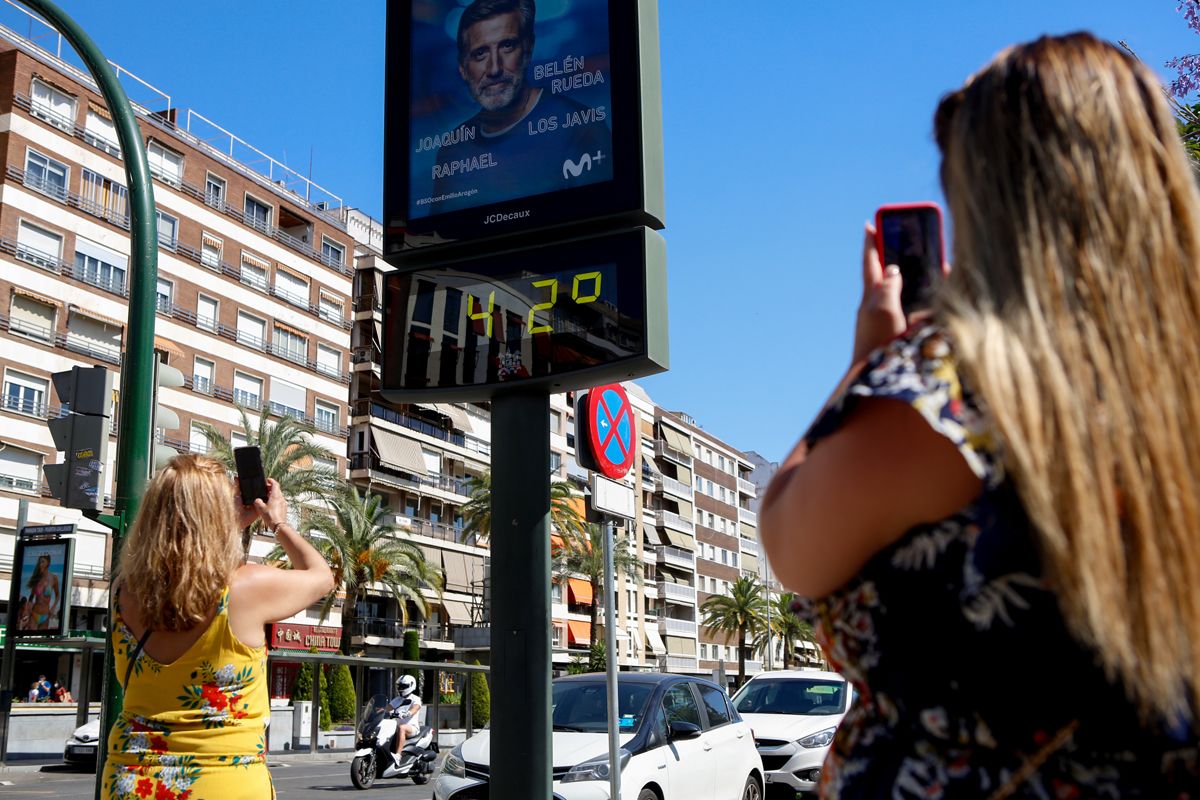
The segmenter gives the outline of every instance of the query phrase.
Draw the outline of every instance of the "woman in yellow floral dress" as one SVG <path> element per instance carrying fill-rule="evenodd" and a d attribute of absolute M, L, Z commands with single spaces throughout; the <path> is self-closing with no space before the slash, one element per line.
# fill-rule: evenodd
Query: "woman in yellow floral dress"
<path fill-rule="evenodd" d="M 332 590 L 332 577 L 326 561 L 286 522 L 288 509 L 276 482 L 268 481 L 269 497 L 251 507 L 241 506 L 223 465 L 202 455 L 176 457 L 151 482 L 123 552 L 114 591 L 112 632 L 117 676 L 125 687 L 125 706 L 110 732 L 102 786 L 105 800 L 258 800 L 275 796 L 265 758 L 265 736 L 269 713 L 264 626 L 304 609 Z M 259 518 L 287 552 L 294 569 L 282 570 L 260 564 L 245 564 L 240 529 Z"/>

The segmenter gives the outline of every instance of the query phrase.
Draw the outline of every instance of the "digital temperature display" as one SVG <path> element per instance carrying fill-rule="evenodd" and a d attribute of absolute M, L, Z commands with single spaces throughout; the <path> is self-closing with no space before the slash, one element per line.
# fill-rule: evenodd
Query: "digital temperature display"
<path fill-rule="evenodd" d="M 415 398 L 411 393 L 435 394 L 444 399 L 481 399 L 500 387 L 541 384 L 559 390 L 603 382 L 605 373 L 629 378 L 666 368 L 665 271 L 661 238 L 647 229 L 558 245 L 389 274 L 385 284 L 383 380 L 384 394 L 399 402 Z"/>

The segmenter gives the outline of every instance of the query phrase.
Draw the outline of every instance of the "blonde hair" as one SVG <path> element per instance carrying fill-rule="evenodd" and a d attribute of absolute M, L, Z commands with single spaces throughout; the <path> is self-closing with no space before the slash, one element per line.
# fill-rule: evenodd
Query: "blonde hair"
<path fill-rule="evenodd" d="M 243 560 L 243 550 L 233 501 L 233 485 L 223 464 L 205 456 L 183 455 L 174 458 L 148 483 L 143 502 L 122 550 L 117 575 L 121 589 L 135 594 L 148 630 L 185 631 L 207 620 L 233 572 Z"/>
<path fill-rule="evenodd" d="M 1159 84 L 1147 67 L 1087 33 L 1045 38 L 1006 51 L 941 104 L 936 119 L 944 189 L 955 227 L 954 269 L 937 310 L 956 343 L 966 376 L 980 394 L 1000 433 L 1006 466 L 1039 538 L 1045 571 L 1071 629 L 1096 650 L 1110 677 L 1120 680 L 1145 717 L 1190 718 L 1200 696 L 1200 488 L 1200 194 Z"/>

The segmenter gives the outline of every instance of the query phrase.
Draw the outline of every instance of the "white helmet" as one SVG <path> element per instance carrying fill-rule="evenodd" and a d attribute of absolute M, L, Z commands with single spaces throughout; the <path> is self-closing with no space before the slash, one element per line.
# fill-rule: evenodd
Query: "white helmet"
<path fill-rule="evenodd" d="M 410 675 L 403 675 L 397 679 L 395 684 L 397 692 L 403 697 L 409 697 L 416 689 L 416 679 Z"/>

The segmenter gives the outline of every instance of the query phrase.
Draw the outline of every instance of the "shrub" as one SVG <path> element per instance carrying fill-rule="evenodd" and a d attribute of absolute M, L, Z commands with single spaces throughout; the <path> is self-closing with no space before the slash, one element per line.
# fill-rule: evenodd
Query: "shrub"
<path fill-rule="evenodd" d="M 354 722 L 356 715 L 356 700 L 355 689 L 348 665 L 344 664 L 338 664 L 333 668 L 332 683 L 330 691 L 330 709 L 332 717 L 335 722 Z"/>
<path fill-rule="evenodd" d="M 474 672 L 470 674 L 471 685 L 472 721 L 476 727 L 483 727 L 490 719 L 490 691 L 485 674 L 481 672 Z M 479 666 L 479 661 L 475 660 L 474 664 Z"/>
<path fill-rule="evenodd" d="M 418 631 L 412 630 L 406 630 L 404 634 L 403 643 L 403 660 L 420 661 L 420 656 L 419 635 Z M 410 675 L 416 679 L 418 694 L 421 694 L 422 678 L 420 670 L 413 668 L 409 668 L 404 670 L 403 674 Z"/>

